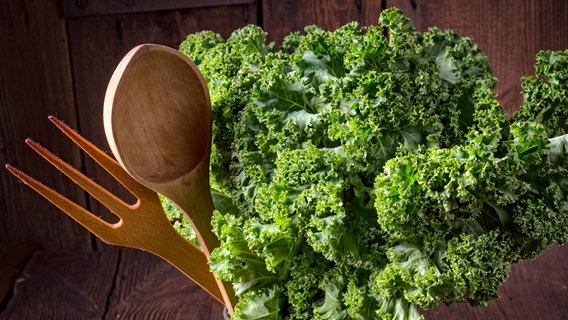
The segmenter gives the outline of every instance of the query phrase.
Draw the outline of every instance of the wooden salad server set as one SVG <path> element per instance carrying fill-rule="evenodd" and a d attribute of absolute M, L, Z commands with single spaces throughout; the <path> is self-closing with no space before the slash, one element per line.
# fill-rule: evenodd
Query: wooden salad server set
<path fill-rule="evenodd" d="M 204 78 L 191 60 L 179 51 L 165 46 L 150 44 L 144 44 L 133 48 L 118 65 L 108 85 L 104 105 L 104 128 L 107 139 L 117 162 L 55 117 L 48 117 L 59 129 L 134 195 L 139 200 L 134 204 L 127 204 L 32 140 L 25 140 L 28 145 L 119 217 L 119 222 L 112 224 L 104 221 L 55 191 L 8 164 L 6 168 L 21 180 L 108 244 L 137 248 L 156 254 L 176 267 L 214 297 L 225 305 L 229 314 L 233 314 L 236 299 L 232 286 L 217 279 L 209 269 L 208 260 L 213 249 L 219 245 L 219 241 L 212 231 L 211 222 L 213 207 L 209 184 L 209 165 L 212 117 L 209 93 Z M 162 194 L 173 202 L 186 216 L 194 229 L 203 251 L 185 240 L 172 226 L 161 206 L 157 193 Z"/>

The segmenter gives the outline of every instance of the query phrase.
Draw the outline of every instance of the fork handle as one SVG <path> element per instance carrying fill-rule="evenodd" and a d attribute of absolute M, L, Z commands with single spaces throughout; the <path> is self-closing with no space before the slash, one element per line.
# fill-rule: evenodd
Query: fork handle
<path fill-rule="evenodd" d="M 224 300 L 219 288 L 219 283 L 215 276 L 209 269 L 209 264 L 203 252 L 184 238 L 174 229 L 170 227 L 155 233 L 157 236 L 152 238 L 142 249 L 148 251 L 162 258 L 171 264 L 191 279 L 221 303 L 225 304 Z"/>

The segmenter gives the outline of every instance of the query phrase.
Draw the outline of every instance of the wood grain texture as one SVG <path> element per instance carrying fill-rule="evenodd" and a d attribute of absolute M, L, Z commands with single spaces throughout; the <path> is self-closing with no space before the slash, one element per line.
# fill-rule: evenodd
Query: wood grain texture
<path fill-rule="evenodd" d="M 163 0 L 159 1 L 149 0 L 126 1 L 104 0 L 63 0 L 63 8 L 66 17 L 74 17 L 111 14 L 128 13 L 135 13 L 155 11 L 172 10 L 205 7 L 211 7 L 250 4 L 256 0 Z"/>
<path fill-rule="evenodd" d="M 118 256 L 118 251 L 101 253 L 90 253 L 58 254 L 47 251 L 38 251 L 19 278 L 14 289 L 14 294 L 7 307 L 0 315 L 0 320 L 24 319 L 28 320 L 63 319 L 102 319 L 105 314 L 108 294 L 112 287 Z"/>
<path fill-rule="evenodd" d="M 534 56 L 540 50 L 562 50 L 568 48 L 568 2 L 563 0 L 495 0 L 489 1 L 449 0 L 392 0 L 387 2 L 389 6 L 396 6 L 403 10 L 407 16 L 411 18 L 418 30 L 423 31 L 429 27 L 434 26 L 444 29 L 451 28 L 463 36 L 471 37 L 487 55 L 498 79 L 496 91 L 502 104 L 509 113 L 517 111 L 522 101 L 520 82 L 521 75 L 534 75 Z"/>
<path fill-rule="evenodd" d="M 315 24 L 328 30 L 333 30 L 351 21 L 357 21 L 362 25 L 376 24 L 381 8 L 381 1 L 373 0 L 346 1 L 342 0 L 293 0 L 289 1 L 273 0 L 266 0 L 262 2 L 262 19 L 263 27 L 269 34 L 269 40 L 280 44 L 283 37 L 293 31 L 303 31 L 305 26 Z"/>
<path fill-rule="evenodd" d="M 11 295 L 14 282 L 16 278 L 26 265 L 30 259 L 32 255 L 38 248 L 38 244 L 34 242 L 22 242 L 14 243 L 2 242 L 0 245 L 0 265 L 0 310 Z"/>
<path fill-rule="evenodd" d="M 208 295 L 181 273 L 168 264 L 156 257 L 138 250 L 124 250 L 121 257 L 122 262 L 117 273 L 115 283 L 115 289 L 112 293 L 106 319 L 156 319 L 203 320 L 222 320 L 223 305 Z"/>
<path fill-rule="evenodd" d="M 46 117 L 50 114 L 56 114 L 73 125 L 76 121 L 76 115 L 65 21 L 61 15 L 58 0 L 32 0 L 20 1 L 0 0 L 1 31 L 0 36 L 0 162 L 12 164 L 81 204 L 86 205 L 86 195 L 30 150 L 24 143 L 25 138 L 32 137 L 73 165 L 81 167 L 81 159 L 78 150 L 50 124 Z M 21 184 L 2 167 L 0 171 L 0 241 L 30 240 L 38 242 L 48 249 L 90 250 L 91 240 L 89 233 L 66 217 L 48 202 Z"/>
<path fill-rule="evenodd" d="M 68 20 L 75 88 L 78 110 L 79 125 L 82 134 L 103 150 L 110 150 L 103 130 L 103 101 L 108 83 L 114 70 L 124 55 L 136 45 L 144 43 L 155 43 L 177 48 L 188 34 L 206 29 L 213 30 L 227 37 L 237 27 L 256 22 L 256 5 L 246 5 L 184 10 L 173 10 L 147 13 L 99 16 L 73 19 Z M 122 195 L 126 199 L 130 199 L 128 193 L 110 179 L 105 172 L 87 160 L 85 166 L 86 173 L 114 193 Z M 107 210 L 95 202 L 91 203 L 94 212 L 98 212 L 104 219 L 114 219 Z"/>
<path fill-rule="evenodd" d="M 71 319 L 76 320 L 117 319 L 148 320 L 152 319 L 187 320 L 223 320 L 223 306 L 169 264 L 149 253 L 133 249 L 121 249 L 86 253 L 55 253 L 48 251 L 38 251 L 16 282 L 14 293 L 5 310 L 0 310 L 0 320 L 52 320 Z"/>

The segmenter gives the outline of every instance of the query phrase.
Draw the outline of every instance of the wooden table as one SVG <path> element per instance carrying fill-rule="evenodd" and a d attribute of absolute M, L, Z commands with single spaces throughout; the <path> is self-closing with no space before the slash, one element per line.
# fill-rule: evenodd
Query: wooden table
<path fill-rule="evenodd" d="M 66 252 L 55 252 L 36 250 L 16 277 L 14 286 L 0 310 L 0 320 L 52 319 L 56 320 L 67 319 L 156 319 L 219 320 L 223 319 L 223 306 L 172 266 L 151 254 L 137 250 L 112 248 L 88 253 Z M 4 260 L 0 255 L 0 262 Z"/>
<path fill-rule="evenodd" d="M 44 320 L 79 319 L 222 319 L 223 306 L 204 292 L 173 267 L 156 257 L 142 251 L 131 249 L 105 248 L 105 250 L 86 253 L 68 252 L 55 252 L 40 250 L 32 244 L 25 243 L 17 245 L 0 245 L 0 299 L 3 284 L 13 283 L 0 306 L 0 320 L 40 319 Z M 568 246 L 554 247 L 536 260 L 513 265 L 510 278 L 500 289 L 500 298 L 492 302 L 485 308 L 474 308 L 465 303 L 443 306 L 423 312 L 428 319 L 459 320 L 473 319 L 557 320 L 568 319 Z"/>

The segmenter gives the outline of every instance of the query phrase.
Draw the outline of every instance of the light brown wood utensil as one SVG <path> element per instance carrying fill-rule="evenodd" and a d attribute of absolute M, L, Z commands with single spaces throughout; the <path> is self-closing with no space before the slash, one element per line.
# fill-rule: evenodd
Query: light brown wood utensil
<path fill-rule="evenodd" d="M 104 241 L 110 244 L 141 249 L 160 256 L 185 274 L 223 304 L 224 302 L 217 281 L 209 270 L 207 259 L 201 250 L 185 240 L 171 225 L 164 212 L 156 192 L 146 187 L 135 180 L 113 159 L 70 128 L 51 115 L 49 119 L 77 145 L 115 178 L 139 200 L 133 204 L 128 204 L 111 193 L 34 141 L 27 138 L 26 142 L 29 146 L 120 218 L 118 222 L 111 224 L 99 218 L 82 207 L 8 164 L 5 166 L 9 171 L 60 209 Z"/>
<path fill-rule="evenodd" d="M 104 121 L 105 131 L 110 147 L 118 161 L 136 180 L 168 198 L 184 212 L 191 223 L 208 259 L 213 249 L 219 246 L 219 241 L 212 231 L 211 220 L 214 207 L 211 198 L 209 180 L 209 167 L 212 118 L 209 92 L 203 77 L 195 65 L 187 56 L 176 50 L 165 46 L 150 44 L 144 44 L 134 48 L 125 56 L 116 69 L 107 88 L 104 106 Z M 220 290 L 224 297 L 229 314 L 233 314 L 233 307 L 236 299 L 231 285 L 219 281 Z"/>

